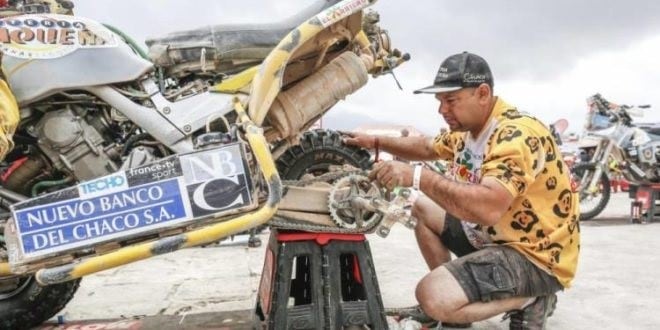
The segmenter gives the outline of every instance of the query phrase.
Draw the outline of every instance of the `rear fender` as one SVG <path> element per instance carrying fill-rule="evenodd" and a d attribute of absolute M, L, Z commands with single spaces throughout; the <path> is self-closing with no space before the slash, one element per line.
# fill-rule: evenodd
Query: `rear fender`
<path fill-rule="evenodd" d="M 352 42 L 361 30 L 362 10 L 373 4 L 376 0 L 346 0 L 322 11 L 293 30 L 279 43 L 263 62 L 253 80 L 248 107 L 248 114 L 255 124 L 262 125 L 273 102 L 283 87 L 308 75 L 329 61 L 342 51 L 327 56 L 332 46 L 343 41 Z M 306 59 L 311 55 L 315 55 L 311 61 Z"/>

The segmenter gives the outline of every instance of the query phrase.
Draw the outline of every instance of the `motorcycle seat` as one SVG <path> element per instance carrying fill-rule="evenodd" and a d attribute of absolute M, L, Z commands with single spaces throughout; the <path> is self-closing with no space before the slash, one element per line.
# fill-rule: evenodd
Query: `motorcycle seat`
<path fill-rule="evenodd" d="M 178 65 L 188 63 L 187 68 L 195 67 L 194 62 L 205 62 L 202 66 L 208 65 L 211 70 L 218 70 L 218 62 L 227 61 L 238 63 L 260 63 L 280 41 L 287 34 L 296 27 L 321 11 L 341 1 L 339 0 L 318 0 L 297 14 L 281 22 L 262 24 L 231 24 L 210 26 L 198 29 L 171 33 L 163 37 L 146 39 L 146 43 L 149 48 L 149 57 L 156 64 L 162 67 L 169 68 Z M 237 67 L 236 71 L 242 69 Z"/>

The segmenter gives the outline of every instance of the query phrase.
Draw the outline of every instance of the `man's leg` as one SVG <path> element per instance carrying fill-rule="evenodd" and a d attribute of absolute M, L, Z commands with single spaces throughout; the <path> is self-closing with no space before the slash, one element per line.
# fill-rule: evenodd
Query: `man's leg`
<path fill-rule="evenodd" d="M 422 195 L 416 200 L 412 210 L 412 215 L 418 219 L 418 223 L 415 229 L 416 239 L 421 252 L 430 270 L 436 269 L 443 264 L 451 260 L 450 249 L 443 241 L 447 239 L 452 240 L 450 237 L 459 236 L 463 233 L 459 220 L 447 215 L 445 211 L 428 197 Z M 410 312 L 401 314 L 402 317 L 410 317 L 423 324 L 428 327 L 433 327 L 437 322 L 437 318 L 433 318 L 428 315 L 420 308 L 417 308 Z M 465 238 L 456 242 L 449 242 L 449 246 L 460 247 L 457 251 L 468 253 L 472 251 L 471 247 Z M 469 327 L 469 324 L 448 324 L 446 320 L 443 324 L 449 326 L 459 328 Z"/>
<path fill-rule="evenodd" d="M 530 298 L 524 297 L 511 298 L 491 301 L 487 303 L 481 302 L 476 302 L 470 303 L 466 294 L 454 276 L 448 271 L 446 267 L 439 267 L 423 278 L 416 288 L 416 296 L 422 308 L 427 314 L 435 319 L 445 322 L 462 323 L 469 323 L 484 320 L 502 313 L 521 308 Z"/>
<path fill-rule="evenodd" d="M 504 312 L 520 309 L 532 301 L 532 297 L 549 296 L 563 288 L 556 278 L 537 267 L 519 252 L 511 248 L 503 246 L 492 246 L 466 255 L 434 270 L 419 282 L 416 292 L 417 298 L 424 311 L 431 317 L 447 322 L 470 322 L 483 320 Z"/>
<path fill-rule="evenodd" d="M 426 196 L 421 195 L 416 200 L 411 211 L 413 216 L 418 220 L 415 232 L 416 239 L 421 252 L 430 270 L 434 269 L 451 260 L 450 251 L 443 244 L 440 239 L 440 236 L 443 231 L 445 223 L 445 211 L 438 205 Z"/>

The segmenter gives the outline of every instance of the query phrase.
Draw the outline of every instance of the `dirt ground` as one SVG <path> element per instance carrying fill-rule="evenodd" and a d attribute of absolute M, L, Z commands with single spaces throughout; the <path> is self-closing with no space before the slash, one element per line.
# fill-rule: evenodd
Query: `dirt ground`
<path fill-rule="evenodd" d="M 247 248 L 243 237 L 233 242 L 226 242 L 218 246 L 184 250 L 90 276 L 84 279 L 76 296 L 60 314 L 62 320 L 68 322 L 77 320 L 118 319 L 130 320 L 134 317 L 146 317 L 142 328 L 164 329 L 161 324 L 169 324 L 173 328 L 193 328 L 203 320 L 219 325 L 218 319 L 212 322 L 216 313 L 231 311 L 245 311 L 253 308 L 263 262 L 264 248 Z M 548 329 L 657 329 L 660 325 L 660 287 L 655 282 L 660 276 L 660 224 L 632 225 L 629 220 L 630 201 L 624 193 L 614 195 L 608 207 L 598 219 L 581 223 L 582 244 L 579 268 L 573 287 L 559 294 L 559 302 L 554 316 L 549 319 Z M 399 225 L 386 240 L 374 235 L 369 238 L 385 307 L 403 307 L 415 304 L 414 289 L 417 282 L 427 271 L 410 230 Z M 507 329 L 509 324 L 496 317 L 486 321 L 475 323 L 472 329 Z M 261 237 L 267 242 L 267 233 Z"/>

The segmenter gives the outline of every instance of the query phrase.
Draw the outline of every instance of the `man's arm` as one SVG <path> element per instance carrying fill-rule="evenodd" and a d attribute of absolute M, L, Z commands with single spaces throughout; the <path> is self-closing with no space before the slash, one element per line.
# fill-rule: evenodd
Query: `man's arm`
<path fill-rule="evenodd" d="M 486 226 L 492 226 L 498 223 L 513 202 L 513 197 L 509 191 L 496 180 L 490 177 L 486 177 L 478 184 L 470 184 L 457 182 L 446 178 L 428 169 L 423 169 L 420 182 L 420 190 L 442 207 L 449 213 L 465 221 L 471 222 Z"/>
<path fill-rule="evenodd" d="M 462 220 L 484 225 L 491 226 L 498 223 L 503 215 L 508 211 L 515 198 L 526 193 L 529 186 L 534 183 L 536 176 L 543 168 L 546 158 L 545 144 L 554 144 L 552 137 L 546 134 L 539 135 L 533 129 L 512 125 L 505 125 L 492 139 L 490 149 L 481 167 L 481 181 L 473 184 L 456 182 L 430 170 L 421 169 L 420 190 L 450 213 Z M 409 187 L 413 185 L 414 170 L 412 166 L 398 162 L 384 162 L 375 165 L 370 175 L 370 179 L 378 181 L 380 185 L 391 189 L 397 186 Z"/>
<path fill-rule="evenodd" d="M 349 133 L 344 140 L 344 144 L 357 146 L 369 149 L 378 149 L 389 153 L 395 156 L 409 160 L 433 160 L 439 157 L 433 147 L 433 138 L 423 136 L 407 137 L 395 137 L 379 136 L 356 133 Z"/>
<path fill-rule="evenodd" d="M 479 183 L 473 184 L 458 183 L 424 169 L 420 183 L 420 189 L 448 212 L 463 220 L 489 226 L 497 224 L 501 218 L 509 209 L 515 198 L 525 194 L 527 190 L 534 182 L 538 173 L 542 171 L 546 158 L 544 143 L 553 143 L 548 131 L 540 135 L 537 129 L 512 123 L 501 127 L 489 141 L 490 147 L 481 167 L 481 179 Z"/>
<path fill-rule="evenodd" d="M 511 192 L 504 187 L 498 180 L 492 177 L 484 177 L 479 184 L 460 183 L 449 179 L 431 170 L 423 168 L 421 173 L 420 184 L 420 190 L 449 213 L 463 220 L 487 226 L 491 226 L 497 223 L 509 208 L 514 198 Z M 391 189 L 397 186 L 410 187 L 413 183 L 413 167 L 408 164 L 394 161 L 389 161 L 375 164 L 369 178 L 376 181 L 382 186 Z"/>

